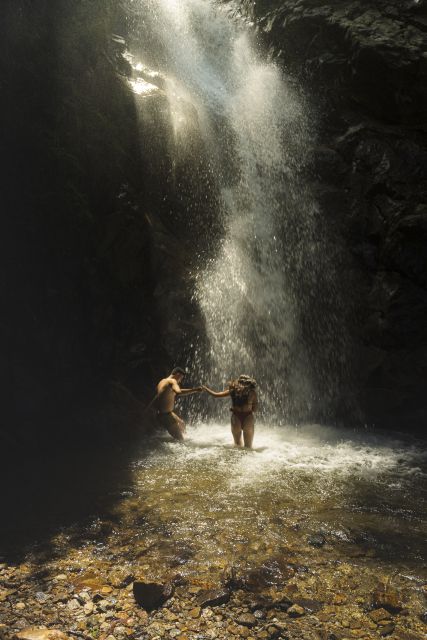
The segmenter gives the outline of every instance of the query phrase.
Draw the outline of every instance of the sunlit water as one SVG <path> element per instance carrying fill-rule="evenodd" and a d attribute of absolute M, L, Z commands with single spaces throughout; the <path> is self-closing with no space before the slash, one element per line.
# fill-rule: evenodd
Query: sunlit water
<path fill-rule="evenodd" d="M 74 466 L 70 474 L 71 487 L 79 503 L 86 494 L 97 516 L 76 518 L 72 525 L 61 526 L 64 508 L 68 513 L 70 500 L 52 503 L 47 515 L 54 533 L 47 543 L 35 546 L 24 562 L 38 568 L 42 562 L 48 575 L 95 576 L 100 584 L 109 584 L 117 571 L 150 581 L 178 579 L 184 586 L 177 597 L 188 598 L 188 587 L 213 588 L 228 585 L 234 591 L 242 587 L 247 597 L 286 597 L 322 608 L 338 606 L 337 617 L 371 609 L 373 593 L 382 585 L 398 593 L 399 603 L 409 611 L 398 619 L 401 626 L 416 629 L 425 606 L 427 542 L 427 443 L 405 436 L 343 430 L 319 426 L 279 427 L 256 424 L 254 450 L 234 448 L 228 424 L 189 424 L 186 443 L 180 444 L 161 430 L 145 440 L 124 467 L 113 468 L 106 460 L 94 465 L 94 477 L 101 479 L 104 495 L 83 474 L 80 487 L 78 470 Z M 34 541 L 38 537 L 32 524 L 40 518 L 38 512 L 24 522 Z M 106 494 L 106 478 L 111 480 Z"/>
<path fill-rule="evenodd" d="M 336 241 L 331 246 L 326 221 L 321 218 L 306 173 L 315 139 L 313 123 L 301 93 L 279 67 L 267 59 L 247 25 L 233 21 L 220 3 L 210 0 L 134 0 L 129 3 L 133 34 L 131 51 L 144 62 L 138 64 L 145 77 L 133 80 L 134 91 L 141 95 L 147 90 L 146 82 L 159 70 L 169 110 L 171 139 L 168 149 L 174 166 L 181 166 L 195 132 L 201 139 L 208 159 L 201 169 L 194 172 L 192 184 L 176 182 L 176 197 L 179 201 L 183 188 L 189 206 L 185 214 L 201 224 L 194 226 L 198 240 L 187 249 L 196 256 L 201 247 L 210 247 L 208 261 L 202 251 L 191 275 L 194 282 L 193 303 L 197 304 L 204 321 L 204 334 L 187 336 L 193 347 L 188 365 L 196 376 L 219 385 L 242 372 L 257 376 L 264 384 L 263 406 L 267 415 L 278 418 L 301 419 L 331 412 L 338 396 L 337 389 L 346 375 L 346 335 L 339 279 L 332 257 L 340 251 Z M 203 224 L 203 210 L 206 204 L 200 196 L 200 184 L 214 185 L 218 199 L 214 218 L 222 230 L 220 237 Z"/>
<path fill-rule="evenodd" d="M 426 540 L 427 496 L 426 489 L 427 453 L 420 443 L 381 435 L 359 434 L 313 425 L 297 428 L 279 428 L 257 425 L 254 450 L 235 449 L 228 426 L 221 424 L 189 426 L 187 442 L 179 445 L 161 432 L 151 440 L 149 452 L 133 463 L 134 485 L 124 489 L 118 510 L 121 522 L 121 536 L 125 530 L 131 539 L 132 557 L 139 557 L 139 569 L 152 577 L 161 578 L 176 571 L 193 580 L 215 584 L 221 583 L 230 572 L 248 572 L 267 567 L 270 573 L 261 579 L 261 587 L 300 579 L 301 566 L 310 567 L 332 584 L 334 563 L 351 561 L 361 590 L 370 589 L 381 573 L 410 574 L 416 582 L 427 578 L 423 565 L 427 553 Z M 325 543 L 320 549 L 312 544 L 319 534 Z"/>

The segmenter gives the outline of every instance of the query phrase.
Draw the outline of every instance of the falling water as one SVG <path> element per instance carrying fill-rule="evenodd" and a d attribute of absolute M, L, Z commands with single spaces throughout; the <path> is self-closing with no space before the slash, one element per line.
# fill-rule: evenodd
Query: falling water
<path fill-rule="evenodd" d="M 191 367 L 197 376 L 217 387 L 239 373 L 250 373 L 260 381 L 265 415 L 276 418 L 305 418 L 331 411 L 344 367 L 345 342 L 337 286 L 324 226 L 309 188 L 307 179 L 312 133 L 304 102 L 290 80 L 260 52 L 247 25 L 237 25 L 218 4 L 210 0 L 151 0 L 131 3 L 134 11 L 139 9 L 140 52 L 146 63 L 161 71 L 170 108 L 175 154 L 184 153 L 189 135 L 197 127 L 203 139 L 209 160 L 204 181 L 215 184 L 219 194 L 216 215 L 221 224 L 220 236 L 201 226 L 195 230 L 199 246 L 211 246 L 208 258 L 202 252 L 194 271 L 194 298 L 204 318 L 206 335 L 196 335 Z M 199 215 L 194 205 L 190 216 Z"/>

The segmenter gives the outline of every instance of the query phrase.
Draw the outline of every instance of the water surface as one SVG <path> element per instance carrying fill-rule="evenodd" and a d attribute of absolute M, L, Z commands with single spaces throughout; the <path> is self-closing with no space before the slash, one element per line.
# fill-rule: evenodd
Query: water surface
<path fill-rule="evenodd" d="M 425 579 L 427 495 L 425 481 L 427 466 L 427 451 L 421 442 L 407 438 L 368 433 L 359 433 L 314 425 L 299 427 L 257 426 L 253 451 L 233 447 L 228 425 L 201 424 L 188 428 L 188 440 L 182 446 L 160 432 L 150 442 L 151 452 L 132 462 L 134 483 L 128 487 L 118 508 L 122 529 L 131 533 L 133 551 L 141 554 L 143 569 L 158 579 L 175 568 L 189 578 L 209 577 L 214 583 L 224 579 L 224 571 L 246 572 L 272 562 L 283 566 L 284 559 L 290 566 L 292 575 L 298 566 L 314 567 L 329 580 L 334 564 L 351 560 L 362 590 L 371 588 L 378 571 L 411 576 L 415 582 Z"/>

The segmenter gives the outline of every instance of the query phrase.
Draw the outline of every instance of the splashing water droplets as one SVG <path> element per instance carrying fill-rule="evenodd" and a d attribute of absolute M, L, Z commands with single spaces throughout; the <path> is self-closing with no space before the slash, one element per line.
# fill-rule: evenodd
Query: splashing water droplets
<path fill-rule="evenodd" d="M 223 233 L 213 234 L 201 224 L 198 233 L 213 259 L 201 259 L 193 271 L 195 289 L 193 298 L 203 317 L 206 335 L 200 335 L 191 363 L 194 376 L 215 385 L 244 371 L 255 375 L 262 383 L 264 413 L 270 418 L 309 418 L 314 399 L 319 406 L 333 398 L 339 373 L 335 353 L 343 353 L 345 345 L 335 283 L 336 279 L 318 217 L 318 212 L 304 175 L 312 142 L 308 118 L 303 102 L 291 84 L 276 65 L 263 59 L 247 27 L 234 23 L 220 6 L 208 0 L 151 0 L 140 8 L 144 16 L 146 48 L 144 53 L 166 78 L 165 90 L 169 104 L 174 143 L 171 153 L 182 159 L 191 147 L 197 129 L 208 159 L 205 176 L 193 175 L 195 193 L 201 192 L 196 181 L 214 184 L 218 195 L 215 216 Z M 312 297 L 322 298 L 333 296 L 335 312 L 321 327 Z M 187 214 L 192 217 L 201 205 L 199 200 L 189 204 Z M 337 350 L 329 348 L 333 341 Z"/>

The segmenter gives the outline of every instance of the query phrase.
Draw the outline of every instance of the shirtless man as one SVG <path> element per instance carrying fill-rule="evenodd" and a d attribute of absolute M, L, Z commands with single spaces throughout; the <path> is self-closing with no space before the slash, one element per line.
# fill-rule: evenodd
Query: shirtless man
<path fill-rule="evenodd" d="M 185 424 L 183 420 L 174 412 L 174 408 L 176 396 L 183 396 L 204 391 L 201 387 L 186 389 L 179 387 L 185 376 L 185 371 L 179 367 L 174 368 L 169 377 L 162 379 L 157 386 L 157 396 L 156 398 L 158 411 L 157 416 L 158 423 L 167 430 L 172 437 L 180 441 L 184 440 Z"/>

